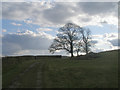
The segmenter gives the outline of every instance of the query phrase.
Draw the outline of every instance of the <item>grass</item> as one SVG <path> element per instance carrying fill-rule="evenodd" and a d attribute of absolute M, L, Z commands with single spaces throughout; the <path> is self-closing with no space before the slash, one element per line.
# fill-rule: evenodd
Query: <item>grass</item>
<path fill-rule="evenodd" d="M 43 78 L 44 76 L 43 82 L 44 87 L 49 88 L 113 88 L 118 87 L 118 53 L 116 51 L 112 51 L 114 52 L 101 53 L 99 58 L 88 60 L 68 60 L 66 59 L 61 61 L 59 60 L 46 60 L 46 65 L 44 69 L 44 73 Z"/>
<path fill-rule="evenodd" d="M 37 82 L 37 71 L 40 69 L 38 68 L 40 64 L 36 65 L 35 66 L 35 67 L 31 69 L 27 72 L 21 77 L 20 77 L 18 81 L 21 83 L 20 87 L 18 88 L 35 88 L 37 83 L 36 80 Z"/>
<path fill-rule="evenodd" d="M 10 65 L 7 63 L 3 63 L 3 87 L 8 87 L 12 80 L 11 79 L 15 78 L 21 72 L 26 68 L 30 66 L 31 64 L 35 62 L 39 62 L 40 63 L 36 65 L 22 76 L 22 77 L 19 78 L 19 82 L 21 82 L 21 86 L 17 88 L 31 88 L 36 87 L 37 75 L 37 73 L 39 69 L 42 71 L 42 87 L 45 88 L 117 88 L 118 86 L 118 52 L 116 51 L 111 51 L 109 52 L 104 52 L 100 53 L 98 58 L 94 58 L 87 60 L 79 60 L 75 58 L 71 59 L 67 58 L 63 59 L 56 58 L 42 58 L 38 60 L 26 60 L 22 63 L 19 63 Z M 39 68 L 43 63 L 43 67 L 41 69 Z"/>
<path fill-rule="evenodd" d="M 2 69 L 2 73 L 3 71 L 2 76 L 2 87 L 8 88 L 8 87 L 13 81 L 15 77 L 16 77 L 27 68 L 35 61 L 33 60 L 28 60 L 30 61 L 25 61 L 21 63 L 17 63 L 15 64 L 9 65 L 9 62 L 8 65 L 4 65 L 3 63 Z M 4 61 L 3 62 L 4 64 Z"/>

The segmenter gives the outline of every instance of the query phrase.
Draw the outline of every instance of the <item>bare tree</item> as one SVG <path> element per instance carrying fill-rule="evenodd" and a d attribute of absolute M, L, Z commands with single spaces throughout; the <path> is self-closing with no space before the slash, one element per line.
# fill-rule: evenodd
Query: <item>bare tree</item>
<path fill-rule="evenodd" d="M 76 41 L 75 48 L 74 52 L 78 54 L 76 55 L 79 56 L 79 52 L 82 52 L 83 50 L 82 45 L 83 47 L 82 43 L 82 39 L 80 39 L 77 43 Z"/>
<path fill-rule="evenodd" d="M 69 53 L 71 53 L 71 57 L 75 56 L 73 55 L 74 51 L 74 46 L 75 48 L 76 43 L 80 38 L 80 33 L 79 35 L 81 28 L 81 27 L 75 24 L 71 23 L 67 23 L 67 24 L 59 29 L 59 33 L 58 33 L 56 38 L 54 40 L 52 44 L 49 48 L 50 52 L 54 53 L 55 51 L 60 50 L 64 50 L 68 52 Z"/>
<path fill-rule="evenodd" d="M 83 50 L 87 55 L 90 51 L 91 43 L 91 38 L 92 40 L 91 35 L 91 31 L 88 29 L 82 28 L 81 32 L 82 36 L 82 39 L 83 43 L 82 44 Z"/>

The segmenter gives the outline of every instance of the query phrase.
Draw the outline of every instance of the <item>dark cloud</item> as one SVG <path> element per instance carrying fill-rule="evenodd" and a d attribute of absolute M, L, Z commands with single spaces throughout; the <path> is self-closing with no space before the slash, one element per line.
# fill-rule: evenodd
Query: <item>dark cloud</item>
<path fill-rule="evenodd" d="M 19 51 L 22 50 L 21 46 L 18 44 L 13 43 L 9 42 L 4 42 L 3 40 L 2 47 L 2 55 L 13 55 L 14 53 Z"/>
<path fill-rule="evenodd" d="M 3 55 L 7 55 L 16 53 L 20 51 L 21 50 L 48 50 L 48 48 L 50 45 L 52 41 L 52 39 L 42 34 L 40 34 L 36 36 L 35 36 L 32 34 L 21 34 L 23 35 L 15 34 L 7 34 L 3 36 L 2 41 L 2 48 L 3 46 L 2 51 L 3 51 Z"/>
<path fill-rule="evenodd" d="M 115 7 L 117 6 L 117 2 L 83 2 L 81 3 L 82 2 L 78 3 L 78 5 L 82 11 L 90 15 L 97 15 L 101 14 L 104 15 L 108 15 L 109 12 L 109 14 L 112 13 L 116 13 L 117 11 L 117 9 Z M 116 11 L 115 12 L 115 10 L 116 10 Z"/>
<path fill-rule="evenodd" d="M 35 3 L 35 2 L 30 3 L 22 2 L 10 2 L 12 3 L 6 2 L 6 3 L 4 2 L 2 6 L 2 11 L 3 19 L 21 20 L 31 19 L 34 24 L 37 24 L 42 25 L 42 24 L 47 26 L 48 25 L 54 25 L 54 26 L 58 24 L 64 24 L 70 21 L 73 22 L 77 22 L 78 24 L 79 18 L 81 21 L 79 23 L 86 23 L 90 21 L 92 21 L 93 17 L 92 19 L 91 16 L 98 15 L 98 16 L 102 15 L 102 17 L 111 15 L 116 16 L 112 13 L 116 13 L 117 15 L 117 11 L 116 6 L 118 4 L 111 2 L 113 3 L 105 2 L 73 2 L 61 2 L 49 3 L 43 4 L 39 2 Z M 79 15 L 83 15 L 83 17 L 78 17 Z M 84 16 L 85 15 L 87 16 Z M 74 18 L 76 19 L 73 19 Z"/>
<path fill-rule="evenodd" d="M 96 40 L 92 40 L 91 43 L 93 44 L 97 44 L 99 42 Z"/>
<path fill-rule="evenodd" d="M 99 23 L 103 24 L 107 24 L 109 22 L 105 21 L 103 21 Z"/>
<path fill-rule="evenodd" d="M 30 14 L 32 13 L 30 12 L 32 7 L 31 8 L 31 4 L 23 2 L 3 2 L 2 5 L 2 13 L 3 19 L 8 19 L 19 20 L 23 20 L 29 17 L 29 13 Z"/>
<path fill-rule="evenodd" d="M 49 8 L 49 9 L 43 11 L 43 15 L 48 21 L 59 24 L 66 22 L 66 20 L 75 15 L 76 14 L 72 13 L 72 7 L 67 4 L 69 3 L 56 3 L 54 7 L 53 8 Z M 71 4 L 71 3 L 70 2 L 70 4 Z"/>
<path fill-rule="evenodd" d="M 85 17 L 87 18 L 82 18 L 80 19 L 84 22 L 88 22 L 92 20 L 91 18 Z"/>
<path fill-rule="evenodd" d="M 120 46 L 120 39 L 114 39 L 112 40 L 107 40 L 114 46 Z"/>

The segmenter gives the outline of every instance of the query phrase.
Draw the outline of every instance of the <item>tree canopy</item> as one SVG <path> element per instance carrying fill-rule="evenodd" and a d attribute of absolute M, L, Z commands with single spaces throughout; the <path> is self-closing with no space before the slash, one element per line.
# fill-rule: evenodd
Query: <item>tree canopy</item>
<path fill-rule="evenodd" d="M 77 56 L 80 51 L 85 51 L 86 53 L 87 54 L 89 50 L 90 42 L 89 44 L 89 39 L 91 39 L 90 36 L 90 30 L 86 30 L 83 28 L 75 24 L 71 23 L 67 23 L 67 24 L 60 28 L 59 28 L 58 32 L 59 32 L 53 42 L 49 48 L 50 52 L 53 53 L 58 50 L 65 50 L 66 52 L 71 54 L 71 57 L 75 56 L 73 54 L 77 52 Z"/>

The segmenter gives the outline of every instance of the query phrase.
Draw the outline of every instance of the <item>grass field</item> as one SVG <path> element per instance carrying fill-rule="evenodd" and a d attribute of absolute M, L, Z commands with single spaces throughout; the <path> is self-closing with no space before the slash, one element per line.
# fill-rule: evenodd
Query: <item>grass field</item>
<path fill-rule="evenodd" d="M 105 52 L 99 53 L 99 57 L 98 58 L 94 58 L 83 60 L 79 60 L 75 58 L 69 59 L 71 58 L 61 58 L 63 59 L 55 58 L 42 58 L 38 60 L 22 60 L 18 62 L 17 60 L 2 60 L 3 68 L 2 66 L 3 84 L 3 88 L 11 88 L 9 87 L 16 88 L 37 88 L 35 87 L 44 88 L 117 88 L 118 86 L 118 51 L 108 51 L 110 52 Z M 38 73 L 39 71 L 39 75 Z"/>

